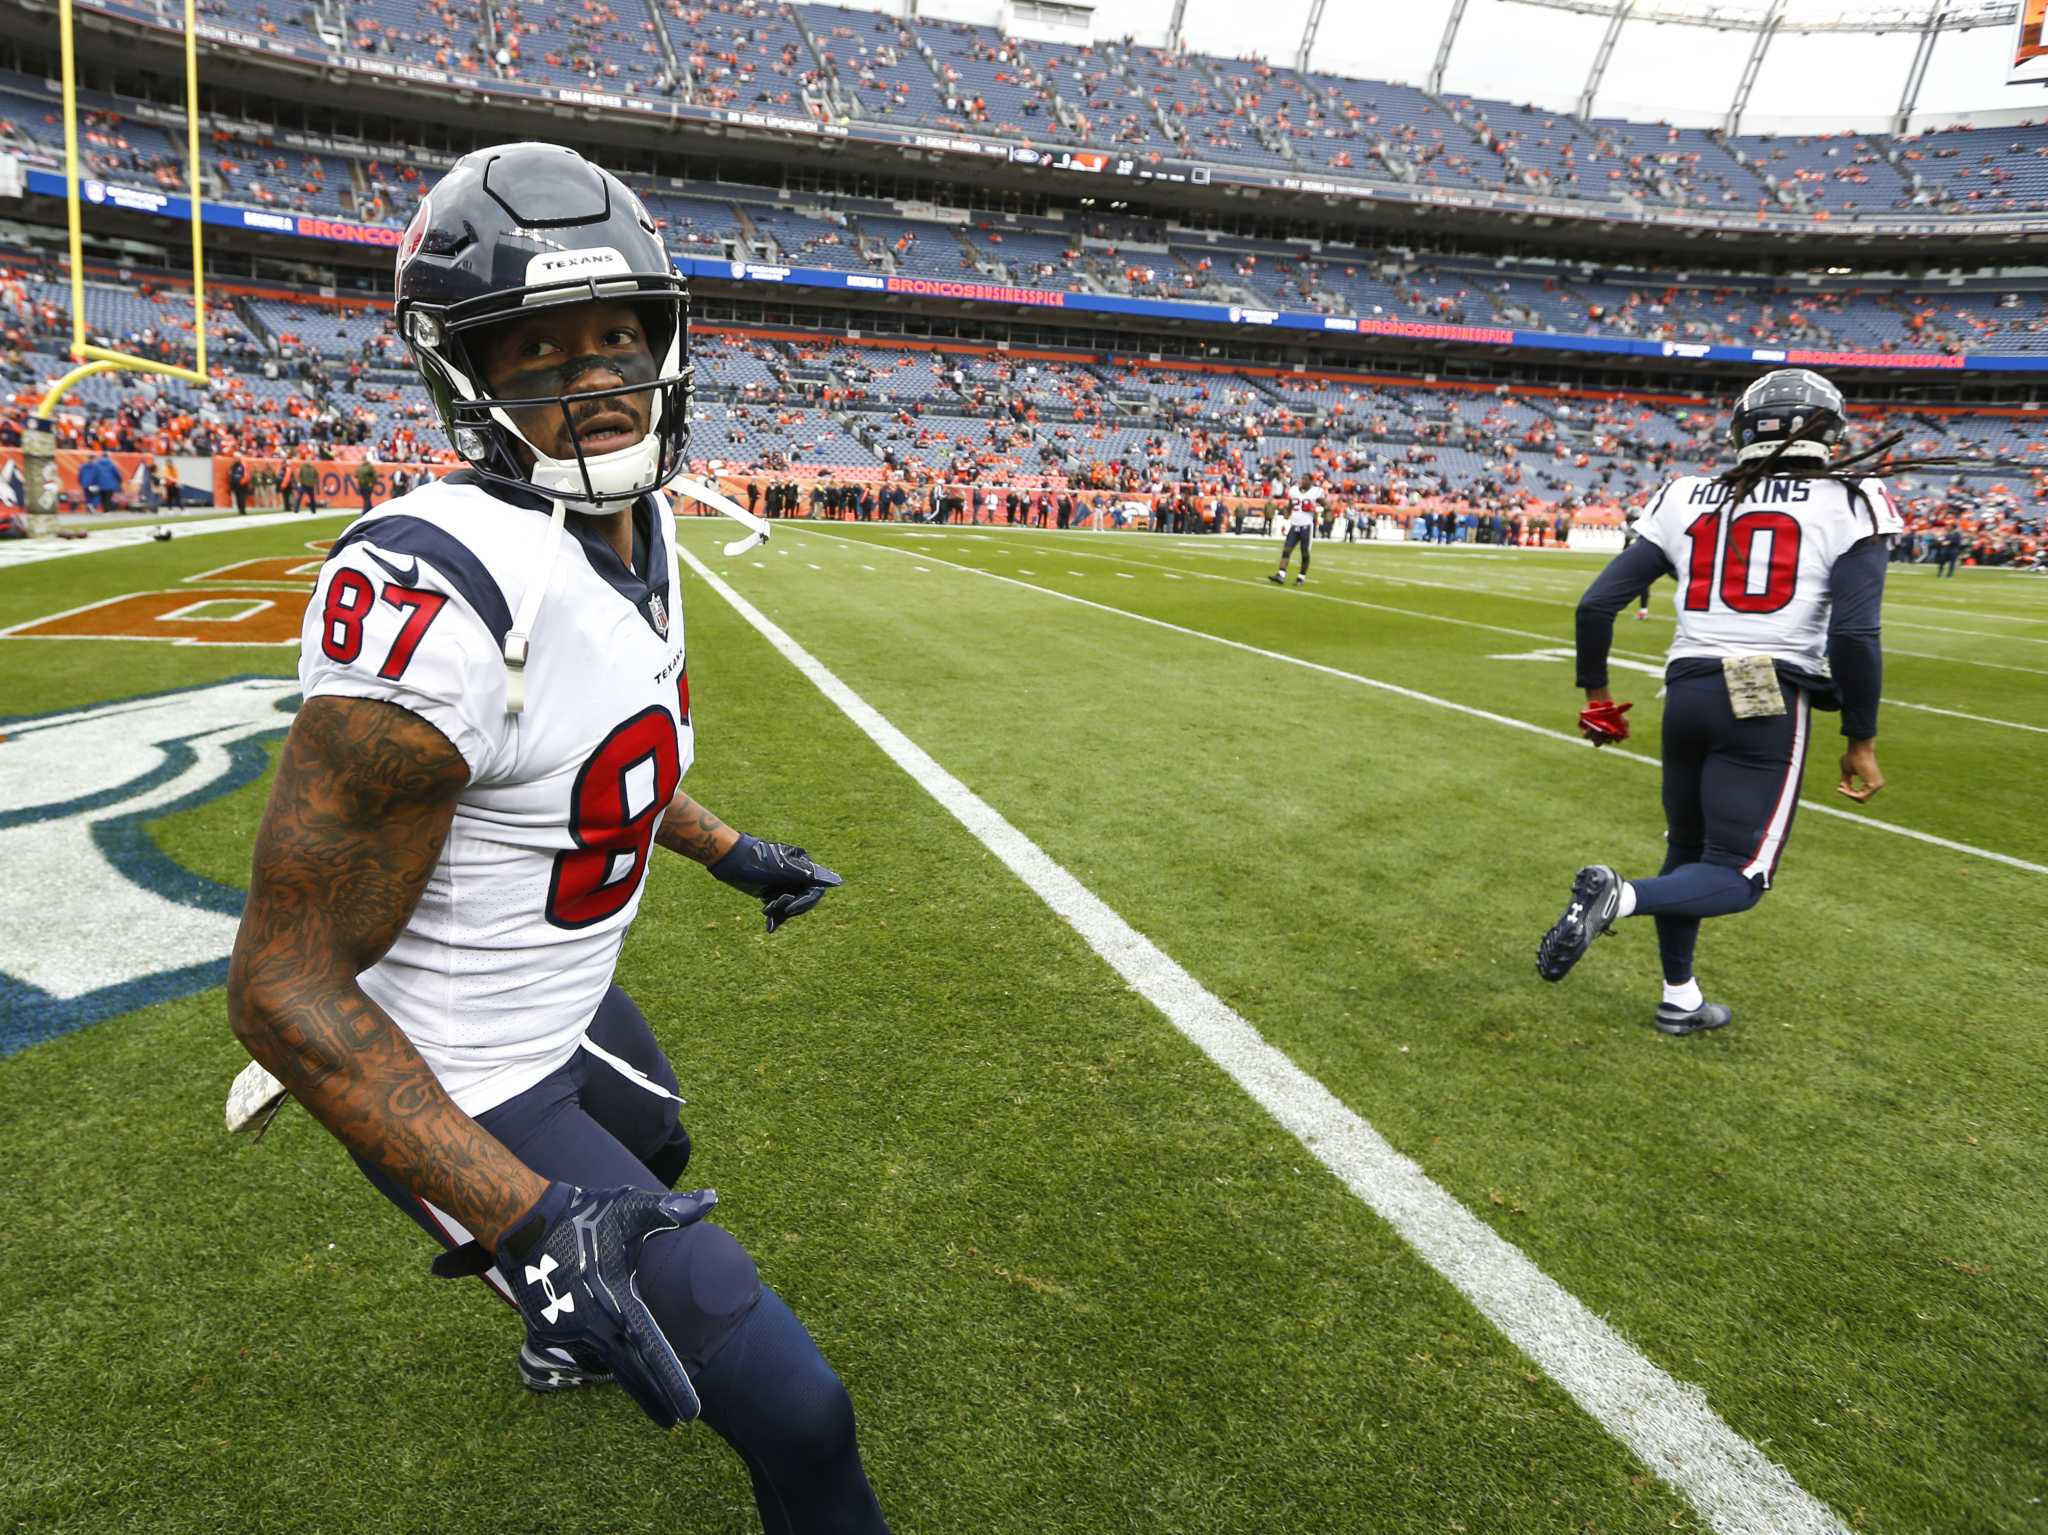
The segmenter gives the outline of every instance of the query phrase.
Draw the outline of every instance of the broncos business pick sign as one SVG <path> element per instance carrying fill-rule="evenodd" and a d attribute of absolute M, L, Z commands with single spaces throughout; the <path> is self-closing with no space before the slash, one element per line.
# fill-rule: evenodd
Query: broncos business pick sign
<path fill-rule="evenodd" d="M 299 697 L 295 678 L 246 678 L 44 716 L 0 721 L 0 866 L 9 870 L 10 899 L 0 903 L 0 1055 L 120 1013 L 222 984 L 246 892 L 197 875 L 166 858 L 147 833 L 147 822 L 208 802 L 259 778 L 267 763 L 266 741 L 286 731 Z"/>

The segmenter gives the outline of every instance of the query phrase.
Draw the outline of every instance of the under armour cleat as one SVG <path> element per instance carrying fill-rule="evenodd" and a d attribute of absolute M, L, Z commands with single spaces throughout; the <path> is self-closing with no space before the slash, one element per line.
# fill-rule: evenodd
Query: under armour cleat
<path fill-rule="evenodd" d="M 1297 576 L 1294 584 L 1297 586 L 1305 585 L 1306 575 L 1300 575 L 1302 576 Z"/>
<path fill-rule="evenodd" d="M 608 1370 L 580 1365 L 568 1351 L 527 1341 L 520 1348 L 517 1365 L 521 1382 L 529 1391 L 551 1392 L 612 1383 L 615 1377 Z"/>
<path fill-rule="evenodd" d="M 1671 1036 L 1682 1036 L 1723 1027 L 1732 1021 L 1732 1008 L 1722 1004 L 1703 1002 L 1699 1008 L 1685 1010 L 1666 1003 L 1658 1007 L 1654 1022 L 1658 1031 Z"/>
<path fill-rule="evenodd" d="M 1618 913 L 1622 880 L 1610 867 L 1597 865 L 1580 868 L 1574 880 L 1571 899 L 1561 916 L 1540 941 L 1537 959 L 1538 974 L 1550 982 L 1560 981 L 1584 955 L 1593 940 L 1610 929 Z"/>
<path fill-rule="evenodd" d="M 1284 574 L 1280 572 L 1275 572 L 1270 574 L 1268 579 L 1276 584 L 1284 584 L 1285 580 Z"/>

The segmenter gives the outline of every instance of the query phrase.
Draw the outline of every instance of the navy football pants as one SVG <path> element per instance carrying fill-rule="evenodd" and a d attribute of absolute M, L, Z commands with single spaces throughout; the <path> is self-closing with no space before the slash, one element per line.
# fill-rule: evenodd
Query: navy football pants
<path fill-rule="evenodd" d="M 1306 576 L 1310 563 L 1311 529 L 1291 527 L 1286 532 L 1279 569 L 1284 573 L 1297 546 L 1301 555 L 1301 575 Z"/>
<path fill-rule="evenodd" d="M 1668 853 L 1658 878 L 1634 881 L 1637 914 L 1654 916 L 1665 977 L 1673 985 L 1690 980 L 1700 920 L 1750 909 L 1768 889 L 1792 826 L 1811 732 L 1811 705 L 1804 691 L 1782 683 L 1787 710 L 1781 715 L 1742 719 L 1735 717 L 1723 677 L 1717 672 L 1669 681 L 1662 730 L 1663 801 L 1667 819 Z"/>
<path fill-rule="evenodd" d="M 730 1443 L 747 1465 L 766 1535 L 883 1532 L 887 1529 L 859 1458 L 851 1399 L 808 1333 L 777 1294 L 760 1283 L 752 1261 L 730 1234 L 708 1220 L 647 1240 L 639 1272 L 648 1308 L 685 1362 L 702 1403 L 702 1420 Z M 680 1176 L 689 1154 L 674 1072 L 636 1005 L 614 985 L 587 1031 L 587 1043 L 571 1061 L 528 1091 L 476 1118 L 536 1173 L 589 1188 L 628 1186 L 663 1191 Z M 372 1183 L 439 1242 L 451 1247 L 466 1239 L 445 1217 L 360 1160 Z"/>

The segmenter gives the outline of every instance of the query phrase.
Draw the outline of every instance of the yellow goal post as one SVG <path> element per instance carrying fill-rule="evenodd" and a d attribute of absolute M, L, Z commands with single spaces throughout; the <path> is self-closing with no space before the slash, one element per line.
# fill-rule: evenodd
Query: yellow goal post
<path fill-rule="evenodd" d="M 70 355 L 77 365 L 56 381 L 40 400 L 23 441 L 28 495 L 25 499 L 31 513 L 53 513 L 57 503 L 54 424 L 58 404 L 69 390 L 87 378 L 117 370 L 153 373 L 204 386 L 209 382 L 207 363 L 197 56 L 196 0 L 184 0 L 187 174 L 194 329 L 194 360 L 191 368 L 96 345 L 88 340 L 81 212 L 81 161 L 79 142 L 73 0 L 60 0 L 59 8 L 72 337 Z"/>

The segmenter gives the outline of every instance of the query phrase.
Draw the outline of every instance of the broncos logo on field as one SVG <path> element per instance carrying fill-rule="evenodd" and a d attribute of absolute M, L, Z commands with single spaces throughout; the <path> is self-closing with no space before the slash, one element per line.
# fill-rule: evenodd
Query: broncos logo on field
<path fill-rule="evenodd" d="M 147 833 L 148 822 L 209 802 L 260 777 L 268 760 L 264 743 L 286 731 L 299 700 L 295 678 L 243 678 L 44 716 L 0 721 L 0 866 L 8 870 L 8 898 L 0 904 L 0 1057 L 104 1018 L 222 984 L 246 892 L 196 874 L 165 857 Z"/>

